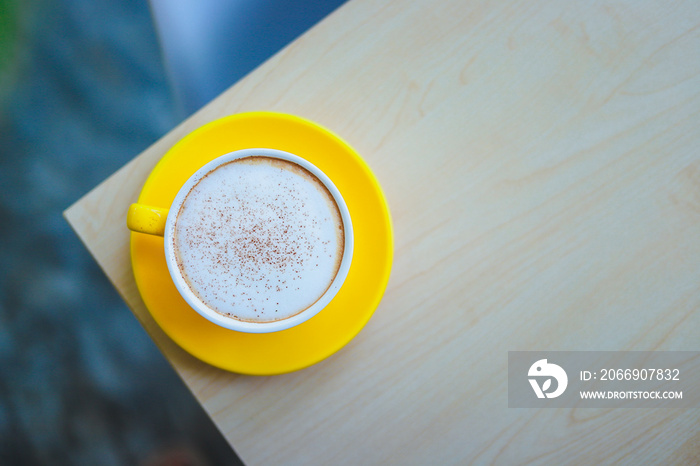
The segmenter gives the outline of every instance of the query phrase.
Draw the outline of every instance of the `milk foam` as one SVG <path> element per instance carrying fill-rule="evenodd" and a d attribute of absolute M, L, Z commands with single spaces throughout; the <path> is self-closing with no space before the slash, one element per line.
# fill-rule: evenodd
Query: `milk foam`
<path fill-rule="evenodd" d="M 338 272 L 344 249 L 343 223 L 337 205 L 326 188 L 313 174 L 291 162 L 262 156 L 239 159 L 220 166 L 208 174 L 192 188 L 182 205 L 176 220 L 173 241 L 178 267 L 193 293 L 209 307 L 223 315 L 250 322 L 269 322 L 291 317 L 313 305 L 327 290 Z"/>

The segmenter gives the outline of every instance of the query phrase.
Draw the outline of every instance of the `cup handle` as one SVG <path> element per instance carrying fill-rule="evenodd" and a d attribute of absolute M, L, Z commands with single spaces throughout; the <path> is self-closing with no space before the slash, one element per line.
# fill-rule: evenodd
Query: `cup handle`
<path fill-rule="evenodd" d="M 131 231 L 160 236 L 164 236 L 165 225 L 168 213 L 168 209 L 161 208 L 147 205 L 134 203 L 129 207 L 127 215 L 127 226 Z"/>

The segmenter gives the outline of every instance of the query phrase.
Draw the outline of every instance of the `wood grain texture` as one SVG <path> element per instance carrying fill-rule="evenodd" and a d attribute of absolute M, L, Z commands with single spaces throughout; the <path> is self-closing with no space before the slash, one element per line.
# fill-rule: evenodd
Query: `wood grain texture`
<path fill-rule="evenodd" d="M 163 138 L 70 208 L 66 217 L 152 337 L 247 464 L 412 464 L 624 462 L 696 464 L 700 455 L 700 411 L 664 409 L 507 409 L 507 350 L 698 350 L 700 315 L 700 2 L 388 1 L 352 0 Z M 196 127 L 221 116 L 251 110 L 272 110 L 297 114 L 316 121 L 340 134 L 363 155 L 381 182 L 391 207 L 395 230 L 395 263 L 386 296 L 368 326 L 341 352 L 307 370 L 276 377 L 247 377 L 220 371 L 188 356 L 162 333 L 143 306 L 131 275 L 124 216 L 153 165 L 174 142 Z"/>

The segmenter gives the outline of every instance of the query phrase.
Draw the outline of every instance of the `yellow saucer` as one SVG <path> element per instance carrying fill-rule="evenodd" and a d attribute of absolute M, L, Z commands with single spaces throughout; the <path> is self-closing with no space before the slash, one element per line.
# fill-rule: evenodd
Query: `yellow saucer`
<path fill-rule="evenodd" d="M 351 215 L 355 240 L 353 261 L 344 285 L 329 305 L 313 318 L 294 328 L 267 334 L 247 334 L 225 329 L 208 321 L 187 305 L 174 286 L 167 268 L 162 238 L 138 233 L 131 233 L 131 257 L 136 283 L 147 308 L 165 333 L 184 349 L 201 360 L 223 369 L 243 374 L 262 375 L 280 374 L 305 368 L 328 357 L 340 349 L 359 333 L 378 306 L 389 279 L 393 253 L 392 227 L 388 206 L 378 183 L 368 166 L 348 144 L 328 130 L 310 121 L 291 115 L 267 112 L 253 112 L 230 116 L 209 123 L 189 134 L 170 149 L 156 166 L 148 178 L 138 199 L 139 203 L 168 208 L 181 186 L 200 167 L 216 157 L 240 149 L 261 147 L 288 151 L 309 160 L 331 178 L 344 197 Z"/>

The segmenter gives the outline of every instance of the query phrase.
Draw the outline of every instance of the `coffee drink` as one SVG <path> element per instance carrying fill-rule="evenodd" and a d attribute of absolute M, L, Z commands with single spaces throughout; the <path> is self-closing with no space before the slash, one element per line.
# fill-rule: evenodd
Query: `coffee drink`
<path fill-rule="evenodd" d="M 314 175 L 296 163 L 265 156 L 250 156 L 225 163 L 210 171 L 194 185 L 186 196 L 176 216 L 172 240 L 175 259 L 180 272 L 191 292 L 209 308 L 222 315 L 244 322 L 272 322 L 290 318 L 310 307 L 324 295 L 337 275 L 344 252 L 344 226 L 338 206 L 325 185 Z"/>

